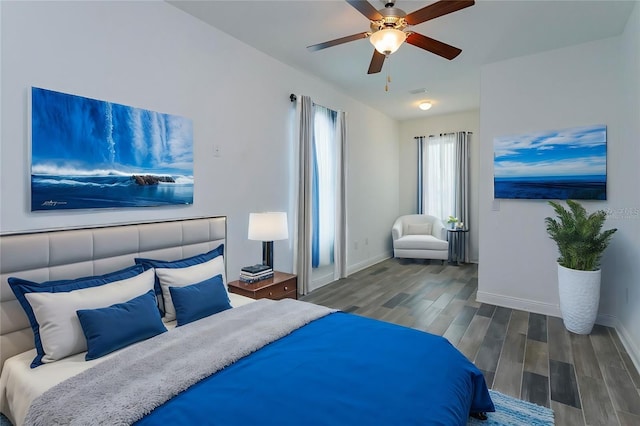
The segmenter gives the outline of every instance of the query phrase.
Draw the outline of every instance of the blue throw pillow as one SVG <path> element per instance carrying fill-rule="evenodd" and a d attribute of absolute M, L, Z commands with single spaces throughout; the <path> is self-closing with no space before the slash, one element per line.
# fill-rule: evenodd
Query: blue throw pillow
<path fill-rule="evenodd" d="M 221 274 L 198 283 L 182 287 L 169 287 L 176 313 L 177 326 L 181 326 L 200 319 L 231 308 L 230 301 L 222 279 Z"/>
<path fill-rule="evenodd" d="M 208 252 L 190 257 L 172 261 L 168 261 L 144 258 L 135 258 L 134 261 L 136 264 L 141 265 L 146 269 L 155 268 L 184 268 L 206 262 L 224 254 L 224 244 L 220 244 L 218 247 Z M 160 296 L 158 300 L 162 300 L 162 291 L 158 277 L 156 275 L 155 284 L 155 295 Z M 164 307 L 159 302 L 160 310 L 164 316 Z"/>
<path fill-rule="evenodd" d="M 99 276 L 84 277 L 75 279 L 50 281 L 38 283 L 15 277 L 9 277 L 8 282 L 17 299 L 28 317 L 34 336 L 34 343 L 37 354 L 31 365 L 32 369 L 43 364 L 42 359 L 46 354 L 42 344 L 40 333 L 40 325 L 35 315 L 32 307 L 26 297 L 26 294 L 33 293 L 60 293 L 83 289 L 96 287 L 134 277 L 143 273 L 145 269 L 140 265 L 135 265 L 124 269 Z"/>
<path fill-rule="evenodd" d="M 77 314 L 87 341 L 88 350 L 85 359 L 90 360 L 95 359 L 140 341 L 150 338 L 167 331 L 158 312 L 154 291 L 150 291 L 129 301 L 103 308 L 87 310 L 78 310 Z"/>

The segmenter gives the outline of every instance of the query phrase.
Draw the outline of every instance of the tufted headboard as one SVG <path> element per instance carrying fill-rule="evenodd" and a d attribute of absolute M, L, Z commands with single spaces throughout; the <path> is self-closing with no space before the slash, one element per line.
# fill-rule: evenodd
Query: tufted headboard
<path fill-rule="evenodd" d="M 0 371 L 6 359 L 34 347 L 33 334 L 27 318 L 7 282 L 7 277 L 16 276 L 38 282 L 104 274 L 133 265 L 135 256 L 168 260 L 179 259 L 208 251 L 226 242 L 226 217 L 206 217 L 189 219 L 49 231 L 20 234 L 0 235 Z"/>

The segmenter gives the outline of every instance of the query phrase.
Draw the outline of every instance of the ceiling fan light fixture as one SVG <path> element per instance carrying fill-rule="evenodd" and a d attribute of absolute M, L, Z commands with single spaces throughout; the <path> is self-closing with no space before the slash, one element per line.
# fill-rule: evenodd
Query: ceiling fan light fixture
<path fill-rule="evenodd" d="M 368 38 L 378 52 L 385 55 L 389 55 L 395 52 L 407 38 L 407 34 L 403 31 L 392 28 L 387 28 L 376 31 Z"/>
<path fill-rule="evenodd" d="M 418 105 L 420 109 L 425 111 L 430 109 L 432 107 L 432 103 L 429 101 L 424 101 L 422 102 Z"/>

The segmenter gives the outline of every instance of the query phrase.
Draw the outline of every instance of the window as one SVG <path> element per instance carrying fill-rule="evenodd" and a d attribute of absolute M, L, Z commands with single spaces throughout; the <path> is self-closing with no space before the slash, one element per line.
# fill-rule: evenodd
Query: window
<path fill-rule="evenodd" d="M 313 108 L 314 116 L 312 190 L 312 268 L 334 264 L 334 256 L 336 205 L 337 148 L 336 131 L 337 112 L 315 104 Z"/>
<path fill-rule="evenodd" d="M 464 223 L 466 229 L 473 225 L 470 221 L 469 212 L 469 163 L 470 159 L 469 146 L 472 134 L 471 132 L 460 131 L 455 133 L 440 134 L 439 136 L 430 136 L 427 142 L 424 136 L 415 137 L 418 143 L 418 213 L 432 215 L 445 220 L 451 215 L 457 217 L 460 222 Z M 462 257 L 464 262 L 469 262 L 469 240 L 465 239 Z"/>
<path fill-rule="evenodd" d="M 455 215 L 455 203 L 456 195 L 455 191 L 456 181 L 456 136 L 453 132 L 437 136 L 430 136 L 424 145 L 423 154 L 423 210 L 424 214 L 432 215 L 445 220 L 450 215 Z"/>

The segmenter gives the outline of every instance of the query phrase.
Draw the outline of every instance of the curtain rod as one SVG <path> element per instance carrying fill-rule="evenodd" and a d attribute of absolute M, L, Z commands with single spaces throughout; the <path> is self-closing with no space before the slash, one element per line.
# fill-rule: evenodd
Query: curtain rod
<path fill-rule="evenodd" d="M 448 133 L 440 133 L 439 136 L 450 134 L 461 133 L 459 132 L 452 132 Z M 425 138 L 427 136 L 414 136 L 414 140 L 415 139 Z M 462 131 L 462 133 L 466 133 L 472 135 L 473 133 L 469 131 L 466 132 Z M 429 138 L 437 136 L 432 134 L 428 136 Z"/>
<path fill-rule="evenodd" d="M 459 132 L 455 132 L 441 133 L 438 135 L 432 135 L 434 134 L 429 135 L 429 139 L 430 138 L 437 136 L 441 136 L 460 133 L 465 133 L 471 135 L 473 134 L 473 132 L 467 131 L 461 131 Z M 414 139 L 417 139 L 425 136 L 415 136 Z"/>
<path fill-rule="evenodd" d="M 317 103 L 313 101 L 312 100 L 312 104 L 315 106 L 319 106 L 323 108 L 325 108 L 329 110 L 337 113 L 341 111 L 342 110 L 334 110 L 333 108 L 327 107 L 323 105 Z M 292 102 L 296 102 L 297 100 L 297 96 L 294 94 L 290 94 L 289 96 L 289 100 Z"/>

